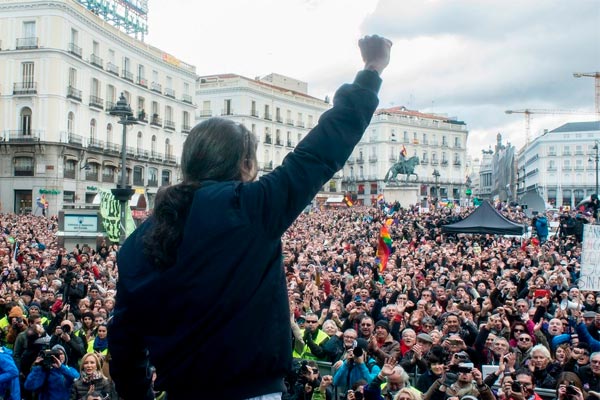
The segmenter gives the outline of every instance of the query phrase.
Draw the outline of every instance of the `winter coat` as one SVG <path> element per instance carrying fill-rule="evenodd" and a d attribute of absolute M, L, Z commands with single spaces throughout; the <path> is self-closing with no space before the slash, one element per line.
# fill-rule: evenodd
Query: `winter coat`
<path fill-rule="evenodd" d="M 67 400 L 71 394 L 72 386 L 74 380 L 79 378 L 79 372 L 75 369 L 64 364 L 59 368 L 52 368 L 48 371 L 42 367 L 37 365 L 32 368 L 24 383 L 25 389 L 33 392 L 37 392 L 39 400 Z"/>

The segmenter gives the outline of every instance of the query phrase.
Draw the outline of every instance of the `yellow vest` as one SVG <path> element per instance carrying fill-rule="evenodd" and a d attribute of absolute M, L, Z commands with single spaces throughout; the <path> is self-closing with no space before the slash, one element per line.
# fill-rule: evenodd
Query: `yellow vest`
<path fill-rule="evenodd" d="M 309 346 L 305 343 L 301 354 L 298 354 L 294 348 L 293 353 L 293 358 L 306 359 L 315 360 L 319 359 L 311 353 Z M 319 345 L 329 338 L 329 337 L 326 333 L 319 329 L 317 332 L 317 338 L 313 341 Z M 301 331 L 302 337 L 304 334 L 304 328 Z"/>

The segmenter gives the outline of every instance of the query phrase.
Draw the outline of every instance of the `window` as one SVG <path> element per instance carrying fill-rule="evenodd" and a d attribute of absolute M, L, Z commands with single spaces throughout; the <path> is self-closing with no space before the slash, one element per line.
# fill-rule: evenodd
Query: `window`
<path fill-rule="evenodd" d="M 31 157 L 14 157 L 14 176 L 34 176 L 34 159 Z"/>
<path fill-rule="evenodd" d="M 107 128 L 106 129 L 107 133 L 106 137 L 107 143 L 112 144 L 113 142 L 113 135 L 112 124 L 108 123 L 110 124 L 107 124 Z"/>
<path fill-rule="evenodd" d="M 153 167 L 149 167 L 148 170 L 148 186 L 155 187 L 159 186 L 158 185 L 158 169 Z"/>
<path fill-rule="evenodd" d="M 94 96 L 98 98 L 100 97 L 100 87 L 99 82 L 96 78 L 92 78 L 91 87 L 91 92 L 92 96 Z"/>
<path fill-rule="evenodd" d="M 138 66 L 138 77 L 142 79 L 146 78 L 145 77 L 145 74 L 144 65 L 140 64 Z"/>
<path fill-rule="evenodd" d="M 231 99 L 225 99 L 224 102 L 224 108 L 222 114 L 223 115 L 232 115 L 231 103 Z"/>
<path fill-rule="evenodd" d="M 115 100 L 115 90 L 114 86 L 110 85 L 107 85 L 106 93 L 106 97 L 108 102 L 112 103 L 111 108 L 114 106 Z"/>
<path fill-rule="evenodd" d="M 183 87 L 184 88 L 183 91 L 184 94 L 189 94 L 189 89 L 190 87 L 188 83 L 186 82 L 184 82 Z"/>
<path fill-rule="evenodd" d="M 130 59 L 127 57 L 123 57 L 123 72 L 129 72 L 130 70 Z"/>
<path fill-rule="evenodd" d="M 168 121 L 172 121 L 172 110 L 171 106 L 165 106 L 165 120 Z"/>
<path fill-rule="evenodd" d="M 93 52 L 92 54 L 98 57 L 100 56 L 100 50 L 99 46 L 100 46 L 98 42 L 94 41 L 93 42 Z"/>
<path fill-rule="evenodd" d="M 95 163 L 89 163 L 87 168 L 85 172 L 85 179 L 89 181 L 98 181 L 99 165 Z"/>
<path fill-rule="evenodd" d="M 251 103 L 251 115 L 255 117 L 259 116 L 258 115 L 256 108 L 256 101 L 252 100 Z"/>
<path fill-rule="evenodd" d="M 90 122 L 90 141 L 92 142 L 95 140 L 96 136 L 96 120 L 94 119 L 93 118 Z"/>
<path fill-rule="evenodd" d="M 143 135 L 141 131 L 138 131 L 137 138 L 137 150 L 138 154 L 140 154 L 143 148 Z"/>
<path fill-rule="evenodd" d="M 161 176 L 161 186 L 167 186 L 171 184 L 171 171 L 167 170 L 163 170 Z"/>
<path fill-rule="evenodd" d="M 153 135 L 151 141 L 151 151 L 152 153 L 156 153 L 156 149 L 157 143 L 156 135 Z"/>
<path fill-rule="evenodd" d="M 35 89 L 34 78 L 34 63 L 32 62 L 24 62 L 20 65 L 22 65 L 22 73 L 23 89 Z"/>
<path fill-rule="evenodd" d="M 21 109 L 20 118 L 20 135 L 23 136 L 31 136 L 32 132 L 31 128 L 32 124 L 32 112 L 30 108 L 29 107 L 25 107 Z"/>
<path fill-rule="evenodd" d="M 111 49 L 109 49 L 108 54 L 109 54 L 108 59 L 109 62 L 113 64 L 114 64 L 115 60 L 115 51 Z"/>
<path fill-rule="evenodd" d="M 143 168 L 144 167 L 138 166 L 134 166 L 133 175 L 133 185 L 142 186 L 144 185 Z"/>
<path fill-rule="evenodd" d="M 74 131 L 74 114 L 73 112 L 69 112 L 68 116 L 67 127 L 67 132 L 68 134 L 72 134 Z"/>
<path fill-rule="evenodd" d="M 74 160 L 65 160 L 64 167 L 64 178 L 75 179 L 76 170 L 77 162 Z"/>
<path fill-rule="evenodd" d="M 78 43 L 78 32 L 77 30 L 72 28 L 71 31 L 71 43 L 75 45 L 79 44 Z"/>
<path fill-rule="evenodd" d="M 168 137 L 165 141 L 165 155 L 167 158 L 172 157 L 172 153 L 173 151 L 172 146 L 170 143 L 170 141 Z"/>
<path fill-rule="evenodd" d="M 23 37 L 26 38 L 35 38 L 36 36 L 36 22 L 34 21 L 27 21 L 23 22 Z"/>

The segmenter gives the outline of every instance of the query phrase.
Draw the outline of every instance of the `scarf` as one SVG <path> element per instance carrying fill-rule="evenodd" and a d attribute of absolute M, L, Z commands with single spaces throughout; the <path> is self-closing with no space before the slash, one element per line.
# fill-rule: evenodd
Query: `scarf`
<path fill-rule="evenodd" d="M 108 347 L 108 339 L 106 338 L 102 339 L 98 336 L 94 339 L 93 349 L 97 352 L 101 352 L 107 349 Z"/>
<path fill-rule="evenodd" d="M 81 374 L 81 378 L 83 382 L 90 384 L 94 382 L 103 378 L 103 376 L 102 372 L 98 371 L 94 371 L 93 373 L 89 374 L 86 373 L 82 371 Z"/>

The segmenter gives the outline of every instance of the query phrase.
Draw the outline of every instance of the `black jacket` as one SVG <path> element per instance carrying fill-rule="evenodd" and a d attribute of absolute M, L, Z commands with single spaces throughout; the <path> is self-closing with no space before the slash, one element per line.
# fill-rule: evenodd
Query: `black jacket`
<path fill-rule="evenodd" d="M 146 398 L 149 384 L 145 371 L 146 351 L 157 370 L 156 389 L 167 390 L 170 399 L 189 398 L 201 385 L 204 398 L 242 399 L 285 390 L 283 378 L 291 367 L 290 325 L 285 273 L 282 265 L 281 236 L 329 179 L 341 168 L 364 133 L 378 104 L 377 94 L 381 81 L 375 71 L 358 72 L 354 84 L 341 86 L 334 99 L 334 107 L 323 114 L 318 123 L 274 171 L 251 183 L 219 182 L 203 185 L 195 194 L 178 252 L 177 262 L 161 273 L 143 256 L 142 237 L 153 222 L 151 217 L 128 238 L 118 255 L 119 275 L 115 310 L 109 337 L 111 375 L 121 396 L 129 400 Z"/>

